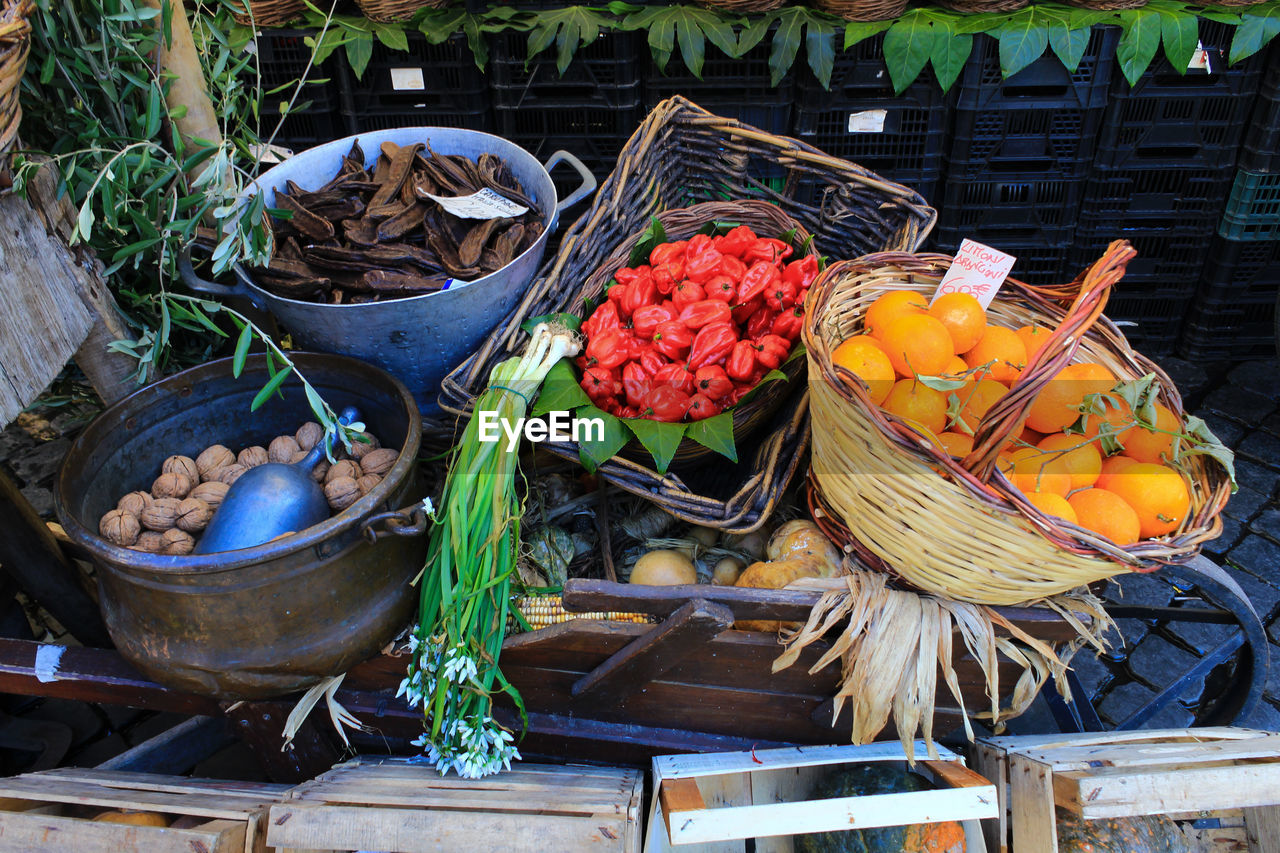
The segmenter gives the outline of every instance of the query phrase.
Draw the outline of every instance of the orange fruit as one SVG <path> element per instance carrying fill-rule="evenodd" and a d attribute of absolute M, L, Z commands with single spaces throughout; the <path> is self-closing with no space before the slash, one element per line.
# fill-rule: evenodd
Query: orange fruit
<path fill-rule="evenodd" d="M 1013 464 L 1013 474 L 1010 478 L 1014 486 L 1026 495 L 1036 492 L 1046 492 L 1065 497 L 1071 489 L 1071 477 L 1068 472 L 1056 470 L 1048 464 L 1053 457 L 1035 447 L 1021 447 L 1012 451 L 1009 456 Z"/>
<path fill-rule="evenodd" d="M 982 337 L 975 346 L 962 355 L 966 363 L 971 369 L 991 363 L 987 370 L 989 378 L 1008 383 L 1016 380 L 1027 360 L 1025 347 L 1015 331 L 1004 327 L 988 325 Z"/>
<path fill-rule="evenodd" d="M 834 364 L 850 371 L 866 384 L 871 401 L 877 405 L 881 404 L 892 388 L 896 378 L 891 362 L 874 338 L 867 335 L 857 335 L 841 343 L 833 352 L 831 357 Z"/>
<path fill-rule="evenodd" d="M 962 404 L 959 419 L 971 430 L 976 430 L 982 418 L 993 405 L 1009 391 L 1003 384 L 990 379 L 982 379 L 970 388 L 963 389 L 957 393 Z"/>
<path fill-rule="evenodd" d="M 1058 517 L 1077 524 L 1077 516 L 1067 499 L 1056 494 L 1039 492 L 1025 495 L 1027 501 L 1047 515 Z"/>
<path fill-rule="evenodd" d="M 1127 403 L 1121 401 L 1119 408 L 1107 403 L 1104 413 L 1100 415 L 1092 414 L 1086 414 L 1083 426 L 1085 438 L 1096 439 L 1104 431 L 1105 425 L 1109 425 L 1109 431 L 1121 445 L 1126 443 L 1134 425 L 1134 419 Z M 1106 452 L 1105 448 L 1099 443 L 1099 451 Z"/>
<path fill-rule="evenodd" d="M 1138 514 L 1123 498 L 1106 489 L 1090 488 L 1072 494 L 1067 500 L 1077 517 L 1076 524 L 1102 536 L 1118 545 L 1129 545 L 1137 542 L 1140 534 L 1140 524 Z"/>
<path fill-rule="evenodd" d="M 1027 424 L 1038 431 L 1045 433 L 1057 432 L 1074 423 L 1080 416 L 1079 408 L 1086 394 L 1107 392 L 1115 384 L 1116 379 L 1107 368 L 1094 364 L 1073 364 L 1067 366 L 1048 382 L 1034 400 L 1028 414 Z"/>
<path fill-rule="evenodd" d="M 952 338 L 954 351 L 958 353 L 962 353 L 973 347 L 983 336 L 986 326 L 986 313 L 979 301 L 969 293 L 954 292 L 941 295 L 935 299 L 928 309 L 928 313 L 940 321 L 947 329 Z"/>
<path fill-rule="evenodd" d="M 884 349 L 897 374 L 905 379 L 914 375 L 938 376 L 944 370 L 953 355 L 951 338 L 945 327 L 936 319 L 926 314 L 921 313 L 902 316 L 890 321 L 879 338 Z"/>
<path fill-rule="evenodd" d="M 1072 490 L 1093 486 L 1100 474 L 1102 461 L 1101 456 L 1095 445 L 1082 436 L 1057 433 L 1046 437 L 1037 445 L 1038 449 L 1054 454 L 1046 460 L 1046 470 L 1069 474 Z"/>
<path fill-rule="evenodd" d="M 882 404 L 882 409 L 905 419 L 916 421 L 935 435 L 944 432 L 946 422 L 947 394 L 931 389 L 914 379 L 902 379 L 896 383 Z"/>
<path fill-rule="evenodd" d="M 966 457 L 973 449 L 973 437 L 956 432 L 947 431 L 938 434 L 938 440 L 948 454 L 954 457 Z"/>
<path fill-rule="evenodd" d="M 1018 437 L 1018 440 L 1029 445 L 1037 445 L 1045 436 L 1044 434 L 1025 426 Z"/>
<path fill-rule="evenodd" d="M 1154 431 L 1138 425 L 1126 432 L 1121 440 L 1124 445 L 1123 454 L 1144 463 L 1162 463 L 1164 457 L 1172 455 L 1173 433 L 1181 432 L 1182 425 L 1177 416 L 1169 409 L 1157 402 L 1154 406 L 1157 414 Z"/>
<path fill-rule="evenodd" d="M 869 307 L 864 318 L 864 325 L 866 333 L 879 338 L 890 321 L 899 317 L 911 314 L 922 314 L 927 312 L 928 304 L 926 298 L 913 290 L 888 291 L 876 299 Z"/>
<path fill-rule="evenodd" d="M 964 376 L 969 369 L 968 366 L 960 356 L 953 355 L 944 368 L 942 375 L 947 378 L 952 379 L 969 378 Z"/>
<path fill-rule="evenodd" d="M 1040 327 L 1028 325 L 1018 329 L 1016 333 L 1023 343 L 1026 351 L 1028 362 L 1040 351 L 1051 334 L 1049 330 Z"/>
<path fill-rule="evenodd" d="M 1190 497 L 1186 482 L 1178 471 L 1164 465 L 1139 462 L 1123 470 L 1123 474 L 1111 480 L 1111 489 L 1133 507 L 1139 518 L 1141 538 L 1149 538 L 1175 531 L 1186 516 L 1190 506 Z"/>
<path fill-rule="evenodd" d="M 1133 465 L 1138 464 L 1138 460 L 1122 455 L 1117 454 L 1104 460 L 1102 464 L 1099 478 L 1095 483 L 1095 487 L 1114 491 L 1112 484 L 1114 478 L 1121 475 L 1125 470 Z"/>

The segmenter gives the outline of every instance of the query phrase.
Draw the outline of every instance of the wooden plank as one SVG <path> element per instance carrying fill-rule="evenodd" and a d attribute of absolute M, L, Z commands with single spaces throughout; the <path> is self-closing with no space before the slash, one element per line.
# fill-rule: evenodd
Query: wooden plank
<path fill-rule="evenodd" d="M 295 783 L 310 779 L 331 768 L 339 757 L 333 736 L 321 731 L 315 713 L 303 721 L 288 749 L 282 749 L 284 723 L 293 707 L 290 702 L 241 702 L 226 711 L 238 735 L 254 754 L 269 777 L 275 781 Z M 326 722 L 327 731 L 332 732 L 332 727 Z"/>
<path fill-rule="evenodd" d="M 582 815 L 621 813 L 625 804 L 619 802 L 619 794 L 615 791 L 573 788 L 563 790 L 555 788 L 520 793 L 489 789 L 430 789 L 412 790 L 410 784 L 374 787 L 357 781 L 310 793 L 293 801 L 299 802 L 415 808 L 439 808 L 472 809 L 497 812 L 549 813 Z"/>
<path fill-rule="evenodd" d="M 242 821 L 216 820 L 197 828 L 183 829 L 132 826 L 50 815 L 0 812 L 0 847 L 6 850 L 23 851 L 57 850 L 78 853 L 191 853 L 202 850 L 208 853 L 245 853 L 246 824 Z"/>
<path fill-rule="evenodd" d="M 540 816 L 468 813 L 463 821 L 456 812 L 423 810 L 396 810 L 391 820 L 382 809 L 341 806 L 318 806 L 292 802 L 272 806 L 268 820 L 267 843 L 272 846 L 348 850 L 394 850 L 403 853 L 425 853 L 429 851 L 492 850 L 500 838 L 502 849 L 517 853 L 539 853 L 562 850 L 621 850 L 626 831 L 624 818 Z"/>
<path fill-rule="evenodd" d="M 981 822 L 988 853 L 1008 853 L 1008 780 L 1004 755 L 1004 751 L 984 741 L 978 741 L 974 746 L 975 771 L 992 782 L 996 790 L 998 805 L 997 818 Z"/>
<path fill-rule="evenodd" d="M 1249 853 L 1280 853 L 1280 806 L 1267 806 L 1247 809 L 1244 813 L 1244 819 Z"/>
<path fill-rule="evenodd" d="M 225 718 L 197 716 L 188 719 L 103 762 L 99 769 L 123 771 L 152 771 L 158 773 L 179 774 L 188 772 L 198 764 L 222 749 L 237 742 Z"/>
<path fill-rule="evenodd" d="M 824 766 L 817 765 L 758 771 L 748 774 L 751 790 L 751 802 L 756 805 L 796 802 L 808 799 L 817 784 L 827 771 Z M 756 853 L 793 853 L 794 847 L 792 836 L 778 834 L 756 835 Z"/>
<path fill-rule="evenodd" d="M 660 773 L 661 780 L 698 777 L 789 767 L 801 767 L 856 762 L 861 763 L 879 761 L 906 761 L 906 756 L 900 742 L 882 742 L 858 746 L 849 745 L 781 748 L 737 753 L 704 755 L 661 756 L 655 759 L 655 772 Z M 959 757 L 945 747 L 937 746 L 939 756 L 947 760 L 955 760 Z M 915 741 L 914 746 L 917 755 L 927 754 L 928 744 L 923 741 Z"/>
<path fill-rule="evenodd" d="M 668 671 L 679 661 L 731 626 L 734 614 L 725 606 L 696 599 L 687 602 L 673 613 L 663 624 L 630 643 L 572 685 L 571 694 L 583 701 L 618 702 Z"/>
<path fill-rule="evenodd" d="M 662 814 L 668 837 L 673 843 L 677 835 L 672 826 L 673 815 L 678 829 L 686 813 L 705 811 L 706 805 L 697 782 L 692 779 L 671 779 L 662 781 L 658 793 L 660 799 Z"/>
<path fill-rule="evenodd" d="M 962 787 L 988 787 L 993 786 L 993 782 L 976 772 L 957 762 L 926 760 L 922 760 L 921 765 L 934 774 L 937 780 L 949 787 L 957 788 Z"/>
<path fill-rule="evenodd" d="M 1008 770 L 1010 786 L 1012 848 L 1019 853 L 1057 853 L 1056 820 L 1051 768 L 1016 754 L 1008 754 Z"/>
<path fill-rule="evenodd" d="M 1117 768 L 1158 767 L 1169 765 L 1198 764 L 1213 761 L 1252 759 L 1280 760 L 1280 734 L 1267 737 L 1252 738 L 1245 740 L 1195 743 L 1187 742 L 1143 744 L 1107 745 L 1060 748 L 1047 750 L 1033 749 L 1019 750 L 1020 754 L 1051 765 L 1055 771 Z"/>
<path fill-rule="evenodd" d="M 1125 743 L 1148 742 L 1156 743 L 1171 742 L 1183 742 L 1202 743 L 1220 740 L 1238 740 L 1268 736 L 1274 733 L 1261 730 L 1233 727 L 1206 727 L 1201 728 L 1048 734 L 982 738 L 985 742 L 1011 752 L 1023 752 L 1032 748 L 1048 750 L 1060 747 L 1079 747 L 1093 745 L 1106 746 Z"/>
<path fill-rule="evenodd" d="M 1091 774 L 1078 771 L 1067 771 L 1053 774 L 1063 783 L 1055 783 L 1059 803 L 1089 819 L 1200 810 L 1211 810 L 1275 805 L 1280 799 L 1280 764 L 1249 765 L 1214 767 L 1182 767 L 1166 773 L 1123 773 Z"/>
<path fill-rule="evenodd" d="M 27 777 L 0 778 L 0 796 L 61 803 L 96 806 L 107 808 L 127 808 L 206 817 L 243 820 L 257 807 L 241 798 L 225 796 L 213 793 L 181 794 L 154 791 L 122 790 L 67 780 L 33 782 Z"/>
<path fill-rule="evenodd" d="M 213 779 L 194 777 L 180 777 L 133 771 L 117 771 L 100 768 L 72 768 L 50 770 L 24 775 L 26 779 L 50 779 L 59 784 L 63 781 L 82 782 L 111 788 L 199 795 L 214 793 L 221 797 L 242 797 L 252 805 L 274 802 L 291 789 L 289 785 L 261 782 Z"/>

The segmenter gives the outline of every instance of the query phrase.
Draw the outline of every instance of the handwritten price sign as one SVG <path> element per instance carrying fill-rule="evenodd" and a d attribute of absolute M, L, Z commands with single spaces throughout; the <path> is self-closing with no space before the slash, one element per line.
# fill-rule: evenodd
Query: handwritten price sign
<path fill-rule="evenodd" d="M 944 294 L 956 292 L 969 293 L 979 300 L 984 309 L 988 307 L 994 296 L 1012 268 L 1017 258 L 966 238 L 961 244 L 949 269 L 935 291 L 933 299 Z"/>

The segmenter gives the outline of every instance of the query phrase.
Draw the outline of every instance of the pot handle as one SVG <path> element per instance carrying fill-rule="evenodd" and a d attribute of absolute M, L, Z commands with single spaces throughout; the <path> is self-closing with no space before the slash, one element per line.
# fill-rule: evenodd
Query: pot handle
<path fill-rule="evenodd" d="M 238 263 L 233 268 L 236 283 L 232 285 L 223 285 L 203 279 L 196 274 L 192 263 L 190 246 L 182 248 L 178 258 L 178 270 L 183 282 L 193 291 L 228 298 L 238 298 L 247 300 L 258 310 L 267 311 L 267 306 L 250 287 L 247 275 Z"/>
<path fill-rule="evenodd" d="M 560 222 L 560 216 L 563 212 L 595 191 L 598 185 L 595 177 L 582 161 L 570 152 L 563 150 L 556 150 L 550 157 L 543 166 L 549 174 L 561 162 L 567 163 L 578 172 L 583 181 L 581 185 L 562 200 L 557 203 L 556 212 L 556 221 Z"/>
<path fill-rule="evenodd" d="M 418 536 L 426 532 L 429 521 L 424 505 L 420 502 L 396 511 L 389 511 L 372 514 L 361 523 L 361 534 L 371 543 L 375 545 L 379 538 L 389 535 L 406 536 Z M 379 530 L 377 526 L 385 522 L 385 529 Z"/>

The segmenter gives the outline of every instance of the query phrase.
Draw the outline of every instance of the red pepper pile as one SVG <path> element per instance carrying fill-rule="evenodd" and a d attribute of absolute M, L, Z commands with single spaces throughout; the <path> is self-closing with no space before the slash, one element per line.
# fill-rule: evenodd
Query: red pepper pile
<path fill-rule="evenodd" d="M 819 271 L 816 255 L 786 263 L 793 249 L 781 240 L 758 237 L 749 227 L 739 225 L 722 236 L 697 235 L 689 240 L 658 244 L 650 253 L 649 264 L 617 270 L 606 300 L 581 327 L 588 340 L 584 353 L 575 360 L 584 373 L 580 384 L 597 407 L 619 417 L 673 422 L 705 419 L 735 404 L 770 371 L 785 361 L 801 331 L 805 294 Z"/>

